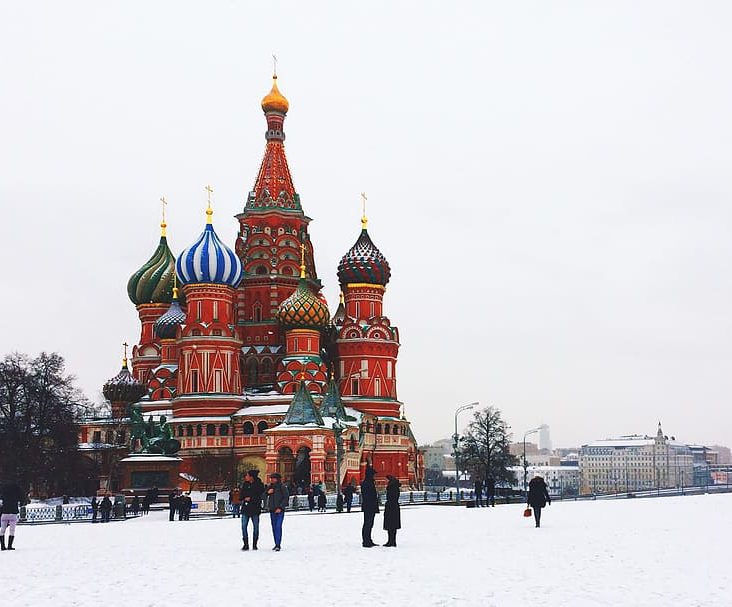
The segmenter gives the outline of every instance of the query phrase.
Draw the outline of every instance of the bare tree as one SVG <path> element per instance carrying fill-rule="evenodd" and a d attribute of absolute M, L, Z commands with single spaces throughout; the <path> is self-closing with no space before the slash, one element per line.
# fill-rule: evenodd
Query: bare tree
<path fill-rule="evenodd" d="M 511 436 L 508 424 L 503 420 L 500 410 L 494 407 L 489 407 L 475 413 L 474 418 L 461 438 L 458 456 L 461 468 L 469 471 L 474 478 L 493 479 L 496 484 L 515 484 L 517 475 L 509 468 L 517 464 L 517 460 L 510 452 L 509 448 Z"/>

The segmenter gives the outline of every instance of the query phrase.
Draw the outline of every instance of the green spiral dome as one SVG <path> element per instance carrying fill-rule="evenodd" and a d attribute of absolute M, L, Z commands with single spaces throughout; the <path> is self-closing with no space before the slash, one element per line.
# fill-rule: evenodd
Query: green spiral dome
<path fill-rule="evenodd" d="M 168 303 L 172 302 L 175 268 L 175 259 L 168 246 L 166 236 L 161 236 L 159 244 L 154 253 L 146 263 L 130 277 L 127 287 L 128 295 L 133 304 L 137 305 L 155 303 Z"/>

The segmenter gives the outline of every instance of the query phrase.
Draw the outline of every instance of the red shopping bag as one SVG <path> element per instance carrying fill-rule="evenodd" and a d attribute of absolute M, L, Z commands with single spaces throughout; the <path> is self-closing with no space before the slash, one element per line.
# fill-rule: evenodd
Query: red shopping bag
<path fill-rule="evenodd" d="M 524 510 L 523 515 L 525 517 L 531 517 L 532 515 L 532 509 L 529 507 L 528 507 Z"/>

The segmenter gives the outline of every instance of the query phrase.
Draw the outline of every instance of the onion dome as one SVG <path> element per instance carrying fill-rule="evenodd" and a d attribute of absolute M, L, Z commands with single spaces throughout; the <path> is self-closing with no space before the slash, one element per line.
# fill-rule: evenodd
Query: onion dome
<path fill-rule="evenodd" d="M 106 382 L 103 387 L 102 391 L 105 398 L 114 403 L 118 402 L 133 403 L 141 399 L 147 392 L 145 386 L 132 376 L 128 368 L 127 359 L 125 356 L 121 371 L 114 377 Z"/>
<path fill-rule="evenodd" d="M 207 211 L 207 223 L 204 230 L 196 242 L 181 253 L 176 261 L 177 276 L 182 284 L 201 283 L 210 283 L 226 285 L 236 288 L 243 277 L 243 266 L 238 256 L 222 242 L 214 230 L 212 223 L 212 216 L 213 212 L 209 204 Z"/>
<path fill-rule="evenodd" d="M 278 112 L 284 114 L 286 114 L 289 108 L 289 102 L 280 92 L 277 86 L 277 75 L 274 73 L 272 87 L 270 91 L 262 100 L 261 105 L 262 109 L 265 113 L 272 112 Z"/>
<path fill-rule="evenodd" d="M 281 324 L 287 328 L 325 329 L 330 321 L 330 314 L 327 306 L 313 293 L 302 275 L 296 290 L 286 299 L 281 303 L 278 313 L 278 318 Z"/>
<path fill-rule="evenodd" d="M 344 287 L 349 284 L 371 284 L 385 286 L 389 281 L 391 273 L 390 267 L 385 257 L 373 243 L 367 231 L 367 224 L 365 216 L 362 220 L 362 231 L 356 242 L 342 258 L 337 269 L 337 273 L 340 284 Z"/>
<path fill-rule="evenodd" d="M 186 321 L 186 313 L 181 307 L 178 298 L 178 288 L 173 288 L 173 299 L 168 310 L 157 319 L 154 324 L 154 329 L 157 336 L 162 339 L 174 339 L 176 336 L 177 328 Z"/>
<path fill-rule="evenodd" d="M 172 301 L 173 278 L 175 270 L 175 259 L 168 246 L 166 235 L 166 225 L 163 221 L 161 225 L 161 237 L 157 248 L 148 261 L 129 278 L 127 289 L 129 298 L 136 305 L 155 303 L 168 303 Z"/>

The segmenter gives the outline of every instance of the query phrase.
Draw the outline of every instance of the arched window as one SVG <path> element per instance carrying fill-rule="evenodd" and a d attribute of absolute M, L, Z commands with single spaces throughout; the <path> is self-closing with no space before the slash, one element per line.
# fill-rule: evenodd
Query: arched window
<path fill-rule="evenodd" d="M 389 424 L 385 424 L 384 429 L 384 433 L 388 435 L 389 433 L 390 435 L 390 426 Z"/>
<path fill-rule="evenodd" d="M 263 434 L 266 429 L 267 431 L 268 426 L 267 422 L 263 421 L 260 421 L 257 425 L 257 431 L 259 434 Z"/>
<path fill-rule="evenodd" d="M 227 424 L 221 424 L 219 430 L 220 435 L 223 436 L 228 436 L 229 432 L 229 425 Z"/>
<path fill-rule="evenodd" d="M 266 266 L 262 265 L 256 267 L 255 272 L 258 275 L 265 275 L 267 274 L 267 270 Z"/>
<path fill-rule="evenodd" d="M 186 436 L 191 437 L 193 436 L 193 427 L 190 425 L 189 424 L 186 428 Z"/>
<path fill-rule="evenodd" d="M 184 434 L 184 427 L 182 426 L 178 426 L 177 431 L 178 437 L 182 437 Z"/>
<path fill-rule="evenodd" d="M 273 367 L 271 359 L 264 359 L 261 365 L 260 374 L 263 380 L 271 382 L 272 378 Z"/>
<path fill-rule="evenodd" d="M 257 359 L 252 357 L 248 360 L 247 365 L 247 385 L 252 386 L 257 385 L 258 381 L 258 364 Z"/>
<path fill-rule="evenodd" d="M 262 320 L 262 308 L 261 304 L 258 302 L 254 304 L 253 309 L 253 318 L 254 322 L 261 322 Z"/>
<path fill-rule="evenodd" d="M 376 434 L 382 434 L 382 425 L 379 423 L 377 423 L 376 428 Z"/>
<path fill-rule="evenodd" d="M 215 435 L 215 431 L 216 429 L 214 424 L 207 424 L 206 427 L 206 435 L 209 436 L 213 436 Z"/>
<path fill-rule="evenodd" d="M 245 421 L 243 425 L 243 434 L 246 435 L 253 435 L 254 433 L 254 426 L 252 422 L 248 421 Z"/>
<path fill-rule="evenodd" d="M 282 274 L 286 276 L 292 276 L 295 274 L 294 273 L 293 269 L 289 266 L 285 266 L 282 270 Z"/>
<path fill-rule="evenodd" d="M 203 429 L 201 424 L 198 424 L 196 427 L 196 436 L 202 436 L 203 432 Z"/>

